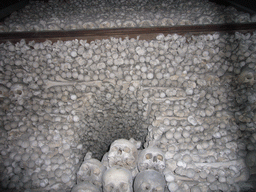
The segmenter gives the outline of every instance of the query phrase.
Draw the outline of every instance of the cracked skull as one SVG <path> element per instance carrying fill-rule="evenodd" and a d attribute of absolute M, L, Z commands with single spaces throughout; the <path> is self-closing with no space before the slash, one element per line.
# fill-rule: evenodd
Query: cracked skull
<path fill-rule="evenodd" d="M 134 181 L 134 192 L 163 192 L 165 191 L 166 183 L 164 176 L 160 173 L 154 170 L 146 170 L 144 171 L 139 173 L 136 177 Z"/>
<path fill-rule="evenodd" d="M 130 170 L 136 168 L 137 161 L 138 157 L 138 153 L 136 145 L 129 141 L 125 139 L 118 139 L 111 144 L 108 156 L 109 163 L 109 167 L 112 167 L 116 165 L 123 167 L 124 167 Z"/>
<path fill-rule="evenodd" d="M 21 105 L 24 103 L 24 98 L 26 95 L 26 86 L 24 84 L 18 83 L 17 84 L 13 84 L 10 88 L 10 93 L 9 91 L 10 98 L 12 101 L 17 102 Z"/>
<path fill-rule="evenodd" d="M 129 170 L 122 167 L 112 167 L 105 172 L 103 176 L 103 191 L 106 192 L 132 192 L 132 175 L 130 171 Z"/>
<path fill-rule="evenodd" d="M 102 185 L 102 176 L 106 169 L 106 167 L 102 165 L 102 164 L 99 160 L 95 159 L 85 159 L 80 168 L 78 172 L 77 173 L 77 183 L 78 183 L 82 182 L 87 181 L 99 187 L 103 186 Z"/>
<path fill-rule="evenodd" d="M 86 182 L 81 182 L 83 183 L 80 183 L 76 185 L 72 188 L 71 192 L 102 192 L 102 190 L 96 186 L 90 183 Z"/>
<path fill-rule="evenodd" d="M 165 161 L 164 152 L 160 149 L 156 147 L 149 147 L 149 148 L 142 150 L 139 155 L 138 162 L 138 168 L 140 172 L 145 170 L 152 169 L 158 171 L 162 173 L 165 167 Z"/>

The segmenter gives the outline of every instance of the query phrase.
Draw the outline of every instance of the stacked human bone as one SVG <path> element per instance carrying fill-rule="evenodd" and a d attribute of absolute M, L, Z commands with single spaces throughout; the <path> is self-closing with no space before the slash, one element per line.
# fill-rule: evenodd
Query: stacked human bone
<path fill-rule="evenodd" d="M 256 22 L 256 16 L 249 17 L 251 16 L 247 13 L 239 12 L 235 8 L 222 6 L 218 5 L 207 0 L 151 0 L 145 0 L 121 1 L 115 0 L 111 1 L 105 0 L 95 0 L 91 1 L 77 0 L 69 0 L 65 2 L 56 0 L 50 0 L 47 4 L 42 1 L 31 1 L 24 9 L 12 13 L 11 16 L 5 19 L 4 24 L 0 25 L 0 32 L 23 31 L 34 31 L 57 30 L 89 29 L 100 28 L 115 28 L 163 26 L 188 25 L 211 24 L 236 23 Z"/>
<path fill-rule="evenodd" d="M 22 41 L 14 45 L 6 43 L 0 45 L 1 83 L 0 89 L 1 103 L 1 136 L 0 141 L 1 185 L 6 188 L 23 188 L 49 190 L 71 189 L 74 185 L 79 167 L 88 151 L 93 152 L 94 158 L 101 159 L 113 141 L 120 138 L 128 139 L 132 138 L 143 143 L 145 149 L 154 146 L 164 151 L 166 164 L 163 173 L 170 191 L 184 190 L 188 191 L 193 187 L 200 191 L 234 189 L 239 187 L 238 183 L 248 179 L 249 173 L 244 164 L 244 158 L 250 168 L 255 168 L 255 97 L 255 52 L 256 34 L 216 34 L 193 36 L 180 36 L 176 34 L 166 36 L 160 35 L 155 39 L 150 41 L 135 39 L 119 39 L 113 38 L 88 42 L 81 40 L 35 43 Z"/>
<path fill-rule="evenodd" d="M 141 147 L 141 142 L 137 142 L 133 139 L 128 140 L 124 139 L 118 139 L 111 144 L 109 152 L 105 154 L 101 162 L 96 159 L 92 159 L 90 151 L 86 156 L 77 174 L 77 185 L 73 186 L 72 192 L 79 192 L 93 189 L 92 192 L 101 192 L 103 187 L 104 192 L 122 191 L 123 192 L 133 192 L 152 191 L 163 192 L 167 191 L 165 177 L 162 173 L 165 168 L 165 159 L 163 151 L 156 147 L 150 147 L 141 151 L 136 150 Z"/>

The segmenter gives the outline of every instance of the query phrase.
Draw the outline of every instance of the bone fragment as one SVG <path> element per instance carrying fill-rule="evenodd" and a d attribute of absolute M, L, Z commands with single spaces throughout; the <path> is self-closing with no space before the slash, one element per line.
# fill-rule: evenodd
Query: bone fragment
<path fill-rule="evenodd" d="M 103 80 L 103 83 L 109 83 L 113 85 L 114 87 L 116 84 L 116 79 L 107 79 Z"/>
<path fill-rule="evenodd" d="M 187 177 L 176 175 L 174 175 L 175 179 L 176 180 L 189 181 L 193 181 L 193 179 Z"/>
<path fill-rule="evenodd" d="M 65 80 L 58 76 L 58 77 L 55 78 L 59 81 L 56 81 L 46 80 L 45 79 L 44 84 L 45 82 L 44 89 L 48 89 L 52 87 L 58 86 L 62 86 L 73 85 L 71 86 L 80 85 L 93 86 L 97 86 L 99 87 L 104 83 L 108 82 L 114 86 L 115 86 L 116 82 L 114 79 L 109 79 L 102 81 L 91 81 L 87 82 L 83 81 L 69 81 Z"/>
<path fill-rule="evenodd" d="M 175 101 L 186 100 L 186 97 L 172 97 L 158 98 L 153 97 L 148 100 L 154 103 L 161 103 L 167 101 Z"/>
<path fill-rule="evenodd" d="M 142 87 L 142 90 L 152 89 L 156 89 L 160 90 L 165 89 L 163 90 L 167 89 L 170 89 L 172 87 Z"/>
<path fill-rule="evenodd" d="M 182 181 L 194 181 L 192 180 L 194 179 L 183 176 L 178 175 L 173 173 L 173 171 L 172 171 L 167 168 L 167 169 L 164 170 L 164 174 L 166 179 L 167 181 L 167 182 L 171 182 L 171 180 Z M 169 179 L 166 178 L 171 178 Z"/>
<path fill-rule="evenodd" d="M 136 80 L 132 80 L 134 81 L 131 81 L 131 83 L 134 87 L 138 88 L 136 87 L 140 87 L 141 83 L 141 81 Z"/>
<path fill-rule="evenodd" d="M 158 126 L 162 123 L 163 123 L 164 118 L 165 119 L 172 120 L 176 120 L 180 121 L 183 120 L 187 120 L 187 117 L 174 117 L 162 116 L 158 116 L 160 117 L 156 117 L 156 119 L 153 123 L 152 125 L 157 127 Z"/>
<path fill-rule="evenodd" d="M 185 97 L 171 97 L 159 98 L 153 97 L 148 100 L 147 110 L 146 108 L 147 114 L 146 116 L 148 117 L 151 111 L 152 102 L 153 103 L 162 103 L 166 101 L 175 101 L 184 100 L 187 98 Z"/>
<path fill-rule="evenodd" d="M 62 86 L 73 85 L 76 83 L 74 82 L 70 82 L 66 81 L 62 82 L 56 81 L 46 80 L 45 79 L 44 84 L 45 82 L 44 89 L 48 89 L 52 87 L 58 86 Z"/>
<path fill-rule="evenodd" d="M 102 85 L 102 81 L 91 81 L 87 82 L 77 82 L 77 84 L 89 86 L 95 86 L 100 87 Z"/>
<path fill-rule="evenodd" d="M 59 114 L 52 113 L 48 114 L 53 117 L 60 117 L 58 116 L 63 117 L 68 117 L 70 115 L 61 114 L 57 113 Z"/>
<path fill-rule="evenodd" d="M 122 87 L 123 85 L 123 90 L 125 91 L 129 88 L 130 84 L 131 83 L 125 82 L 127 83 L 123 82 Z"/>
<path fill-rule="evenodd" d="M 196 163 L 194 164 L 198 167 L 215 168 L 221 168 L 219 167 L 227 168 L 232 165 L 246 167 L 244 160 L 245 159 L 239 159 L 237 160 L 224 162 L 210 163 Z"/>
<path fill-rule="evenodd" d="M 185 120 L 188 118 L 186 117 L 174 117 L 162 116 L 158 116 L 160 117 L 156 117 L 156 121 L 157 120 L 163 121 L 164 119 L 175 120 Z"/>

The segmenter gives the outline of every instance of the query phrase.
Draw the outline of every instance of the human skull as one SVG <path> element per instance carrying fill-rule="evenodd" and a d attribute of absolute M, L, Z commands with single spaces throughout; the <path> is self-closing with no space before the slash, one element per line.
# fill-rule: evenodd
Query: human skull
<path fill-rule="evenodd" d="M 138 164 L 138 168 L 140 172 L 145 170 L 152 169 L 160 172 L 161 173 L 162 173 L 165 167 L 165 157 L 164 152 L 160 149 L 156 147 L 150 147 L 141 151 L 140 155 L 139 153 Z"/>
<path fill-rule="evenodd" d="M 136 177 L 134 181 L 134 192 L 164 192 L 166 187 L 166 182 L 164 176 L 160 173 L 154 170 L 146 170 L 144 171 L 139 173 Z"/>
<path fill-rule="evenodd" d="M 24 98 L 26 95 L 26 91 L 25 93 L 26 87 L 26 85 L 19 83 L 15 83 L 17 84 L 13 84 L 10 88 L 10 92 L 9 93 L 11 101 L 18 102 L 21 106 L 24 102 Z"/>
<path fill-rule="evenodd" d="M 238 79 L 239 83 L 244 84 L 244 83 L 246 84 L 253 85 L 255 81 L 256 74 L 255 71 L 247 66 L 245 66 L 242 70 L 238 77 Z"/>
<path fill-rule="evenodd" d="M 102 176 L 106 169 L 106 168 L 99 160 L 91 158 L 92 159 L 85 159 L 80 168 L 78 172 L 77 173 L 77 183 L 81 183 L 82 182 L 87 181 L 99 187 L 103 186 L 102 185 Z"/>
<path fill-rule="evenodd" d="M 135 22 L 133 21 L 126 21 L 123 23 L 123 27 L 136 27 L 137 26 Z"/>
<path fill-rule="evenodd" d="M 0 84 L 0 98 L 8 97 L 9 93 L 9 88 L 8 88 L 2 84 Z"/>
<path fill-rule="evenodd" d="M 132 192 L 132 177 L 131 173 L 128 169 L 121 167 L 112 167 L 105 172 L 103 176 L 103 192 Z"/>
<path fill-rule="evenodd" d="M 120 139 L 116 140 L 111 144 L 108 156 L 109 163 L 109 167 L 118 166 L 120 166 L 128 169 L 131 170 L 135 168 L 136 168 L 136 166 L 138 158 L 138 153 L 136 145 L 130 141 L 125 139 Z"/>
<path fill-rule="evenodd" d="M 102 192 L 101 188 L 99 188 L 96 186 L 90 183 L 86 182 L 81 182 L 83 183 L 80 183 L 76 185 L 72 188 L 71 192 Z"/>
<path fill-rule="evenodd" d="M 112 21 L 107 20 L 109 21 L 104 21 L 99 24 L 99 28 L 111 28 L 116 27 L 116 24 Z"/>
<path fill-rule="evenodd" d="M 84 29 L 92 29 L 97 28 L 97 25 L 95 23 L 91 22 L 86 22 L 82 25 Z"/>

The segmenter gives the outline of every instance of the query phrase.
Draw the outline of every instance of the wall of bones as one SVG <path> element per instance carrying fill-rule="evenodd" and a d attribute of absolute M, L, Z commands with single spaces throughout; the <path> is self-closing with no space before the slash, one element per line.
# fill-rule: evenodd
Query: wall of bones
<path fill-rule="evenodd" d="M 233 34 L 216 33 L 205 35 L 158 35 L 155 40 L 126 39 L 113 38 L 93 41 L 89 43 L 85 40 L 59 41 L 54 43 L 47 41 L 41 43 L 21 41 L 15 44 L 7 43 L 0 44 L 0 179 L 1 189 L 12 189 L 26 191 L 66 191 L 79 192 L 87 190 L 94 192 L 105 191 L 147 191 L 178 192 L 239 191 L 245 184 L 251 174 L 256 174 L 256 63 L 256 32 L 244 34 L 237 32 Z M 85 1 L 63 2 L 51 1 L 47 4 L 33 1 L 22 10 L 14 13 L 0 25 L 1 32 L 38 30 L 55 30 L 128 27 L 163 26 L 236 22 L 254 22 L 255 17 L 205 1 L 153 1 L 131 1 Z M 114 7 L 112 14 L 107 14 Z"/>
<path fill-rule="evenodd" d="M 22 41 L 14 45 L 10 43 L 1 44 L 1 130 L 1 185 L 6 188 L 37 188 L 51 190 L 70 189 L 77 181 L 92 177 L 94 172 L 79 171 L 81 165 L 91 164 L 87 168 L 104 166 L 109 167 L 121 166 L 131 171 L 133 179 L 138 172 L 137 167 L 145 170 L 151 167 L 163 175 L 170 191 L 182 190 L 187 191 L 192 190 L 197 191 L 238 189 L 240 181 L 246 181 L 250 173 L 248 167 L 255 167 L 255 143 L 256 139 L 255 126 L 255 44 L 256 34 L 244 34 L 236 33 L 232 35 L 214 33 L 216 34 L 185 37 L 174 34 L 166 36 L 160 35 L 154 40 L 149 41 L 133 39 L 96 40 L 89 44 L 81 40 L 36 43 Z M 109 150 L 110 143 L 115 146 L 113 141 L 121 138 L 126 139 L 134 138 L 129 142 L 119 142 L 115 148 L 110 148 L 109 155 L 102 156 Z M 141 151 L 140 144 L 141 141 L 147 152 Z M 102 175 L 105 169 L 101 167 L 98 171 Z M 84 155 L 90 151 L 92 155 Z M 98 161 L 103 157 L 102 164 Z"/>

